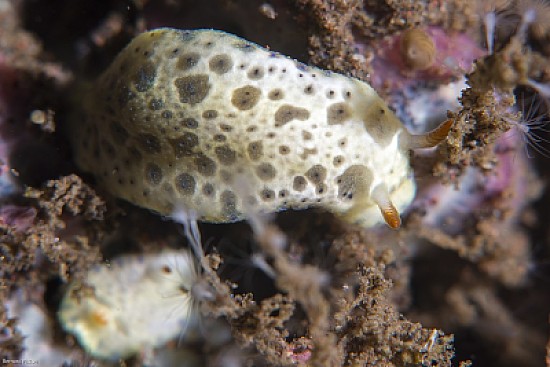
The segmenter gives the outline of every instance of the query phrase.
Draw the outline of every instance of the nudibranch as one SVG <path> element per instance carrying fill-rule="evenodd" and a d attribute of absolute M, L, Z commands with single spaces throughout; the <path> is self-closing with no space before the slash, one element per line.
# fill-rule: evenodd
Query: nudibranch
<path fill-rule="evenodd" d="M 198 276 L 192 252 L 186 250 L 180 250 L 143 255 L 129 255 L 117 258 L 110 264 L 100 264 L 88 271 L 83 280 L 71 283 L 61 303 L 58 315 L 61 324 L 66 331 L 74 334 L 88 353 L 97 358 L 115 360 L 128 357 L 138 352 L 158 347 L 179 336 L 185 334 L 187 328 L 197 322 L 198 314 L 192 290 Z"/>
<path fill-rule="evenodd" d="M 411 202 L 416 191 L 409 159 L 411 149 L 431 147 L 444 140 L 451 126 L 450 120 L 424 135 L 411 135 L 373 88 L 363 81 L 309 66 L 228 33 L 214 30 L 181 30 L 161 28 L 138 35 L 118 56 L 82 100 L 80 113 L 72 123 L 70 135 L 77 164 L 83 170 L 94 174 L 105 189 L 116 196 L 169 217 L 177 206 L 194 211 L 200 220 L 212 222 L 231 222 L 244 219 L 249 212 L 273 212 L 289 208 L 321 207 L 349 221 L 368 227 L 384 221 L 393 229 L 400 226 L 400 214 Z M 244 177 L 247 187 L 235 187 L 243 182 L 236 177 Z"/>

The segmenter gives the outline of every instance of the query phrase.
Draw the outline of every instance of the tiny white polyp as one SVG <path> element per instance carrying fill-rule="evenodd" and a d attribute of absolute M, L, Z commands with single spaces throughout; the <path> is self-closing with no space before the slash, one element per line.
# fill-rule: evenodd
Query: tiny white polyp
<path fill-rule="evenodd" d="M 190 291 L 197 277 L 192 255 L 186 250 L 168 251 L 156 254 L 124 256 L 116 259 L 110 264 L 102 264 L 89 271 L 84 281 L 71 284 L 62 302 L 58 315 L 60 321 L 65 330 L 75 335 L 83 347 L 93 356 L 113 360 L 130 356 L 140 350 L 160 346 L 184 333 L 186 329 L 196 318 L 196 312 Z"/>

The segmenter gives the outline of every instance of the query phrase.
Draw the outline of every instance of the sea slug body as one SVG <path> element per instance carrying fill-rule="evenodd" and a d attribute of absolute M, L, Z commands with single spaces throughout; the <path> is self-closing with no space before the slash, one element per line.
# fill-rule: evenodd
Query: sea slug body
<path fill-rule="evenodd" d="M 258 212 L 272 212 L 288 208 L 298 209 L 317 205 L 367 228 L 385 220 L 392 228 L 400 225 L 399 211 L 405 210 L 414 197 L 415 187 L 409 162 L 409 149 L 434 146 L 445 138 L 450 127 L 449 121 L 426 135 L 411 135 L 373 89 L 362 81 L 308 66 L 230 34 L 213 30 L 179 30 L 162 28 L 138 35 L 119 55 L 86 96 L 77 121 L 73 121 L 71 136 L 77 163 L 83 170 L 93 173 L 110 193 L 144 207 L 169 216 L 178 205 L 193 210 L 202 221 L 229 222 L 245 219 L 248 207 Z M 236 176 L 247 178 L 245 195 L 235 187 Z"/>
<path fill-rule="evenodd" d="M 186 332 L 186 328 L 194 323 L 198 316 L 193 302 L 192 289 L 198 276 L 192 254 L 185 250 L 143 255 L 130 255 L 114 259 L 111 264 L 101 264 L 89 271 L 83 281 L 71 283 L 61 303 L 58 316 L 64 330 L 75 334 L 86 351 L 95 357 L 114 360 L 127 357 L 139 351 L 160 346 Z"/>

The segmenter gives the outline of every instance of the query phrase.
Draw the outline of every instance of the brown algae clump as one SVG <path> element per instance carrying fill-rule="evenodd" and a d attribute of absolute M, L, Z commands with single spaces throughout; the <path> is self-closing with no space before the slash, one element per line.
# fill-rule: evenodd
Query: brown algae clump
<path fill-rule="evenodd" d="M 399 213 L 409 205 L 414 196 L 415 188 L 409 163 L 409 149 L 433 146 L 444 139 L 450 126 L 449 122 L 430 133 L 420 136 L 411 135 L 372 88 L 364 82 L 308 66 L 230 34 L 212 30 L 187 31 L 163 28 L 142 34 L 133 40 L 118 56 L 87 96 L 80 124 L 71 135 L 78 165 L 85 171 L 92 172 L 112 194 L 168 216 L 179 206 L 196 212 L 200 220 L 215 222 L 229 222 L 244 219 L 244 206 L 250 205 L 255 211 L 270 212 L 291 208 L 321 207 L 363 226 L 371 226 L 384 220 L 394 229 L 400 225 Z M 248 188 L 246 195 L 236 195 L 235 176 L 246 177 Z"/>

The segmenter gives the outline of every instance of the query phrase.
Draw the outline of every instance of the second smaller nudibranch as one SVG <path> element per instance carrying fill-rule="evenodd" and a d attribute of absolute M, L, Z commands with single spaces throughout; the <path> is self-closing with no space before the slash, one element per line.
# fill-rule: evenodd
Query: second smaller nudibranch
<path fill-rule="evenodd" d="M 411 135 L 372 87 L 363 81 L 311 67 L 228 33 L 212 30 L 181 30 L 163 28 L 140 34 L 117 57 L 82 101 L 82 109 L 72 122 L 70 135 L 77 163 L 83 170 L 94 174 L 102 186 L 114 195 L 167 216 L 178 206 L 197 214 L 199 220 L 218 223 L 246 219 L 246 207 L 263 214 L 288 209 L 323 208 L 351 222 L 370 227 L 384 221 L 392 228 L 400 227 L 400 213 L 408 207 L 416 192 L 409 160 L 409 150 L 435 146 L 446 137 L 452 122 L 446 122 L 433 131 L 419 136 Z M 236 177 L 246 177 L 247 192 L 235 187 Z"/>
<path fill-rule="evenodd" d="M 195 322 L 198 316 L 198 310 L 192 296 L 192 289 L 198 277 L 193 256 L 186 250 L 136 256 L 127 256 L 115 259 L 111 264 L 101 264 L 90 270 L 82 282 L 73 282 L 69 287 L 61 304 L 58 314 L 61 324 L 66 331 L 75 335 L 84 349 L 93 356 L 102 359 L 115 360 L 128 357 L 138 352 L 157 347 L 184 334 L 189 326 Z"/>

